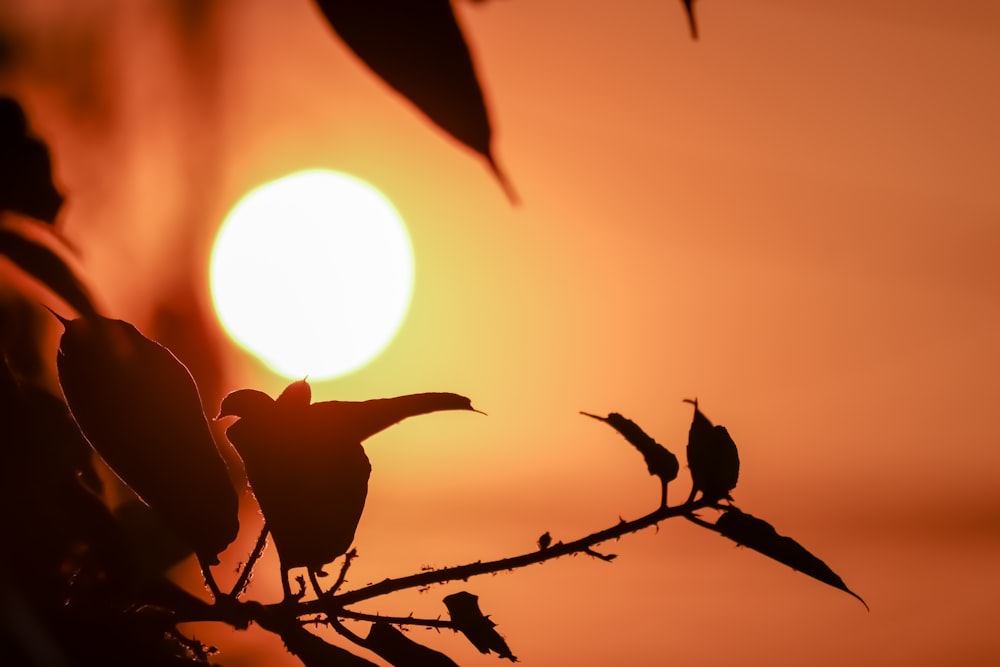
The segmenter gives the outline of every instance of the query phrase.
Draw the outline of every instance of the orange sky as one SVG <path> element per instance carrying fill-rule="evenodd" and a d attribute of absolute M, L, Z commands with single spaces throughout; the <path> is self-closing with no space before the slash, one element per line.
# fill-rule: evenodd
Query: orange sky
<path fill-rule="evenodd" d="M 39 131 L 50 136 L 68 203 L 62 219 L 115 315 L 141 322 L 152 315 L 148 295 L 166 291 L 165 271 L 199 274 L 216 221 L 248 188 L 297 168 L 328 167 L 356 174 L 385 191 L 408 222 L 415 246 L 417 281 L 412 309 L 395 342 L 371 366 L 349 377 L 313 387 L 317 398 L 363 398 L 435 389 L 465 393 L 490 416 L 447 414 L 418 418 L 369 441 L 374 471 L 352 583 L 529 550 L 544 530 L 565 541 L 653 509 L 659 489 L 639 458 L 608 429 L 576 413 L 621 411 L 680 454 L 692 412 L 680 399 L 697 395 L 707 416 L 728 427 L 741 448 L 744 471 L 735 501 L 823 557 L 872 608 L 700 529 L 671 522 L 608 547 L 620 556 L 612 565 L 581 557 L 467 583 L 525 665 L 903 665 L 984 664 L 1000 652 L 994 626 L 1000 550 L 1000 438 L 992 420 L 1000 394 L 1000 92 L 1000 10 L 994 2 L 778 0 L 697 3 L 702 40 L 690 42 L 679 2 L 501 1 L 459 7 L 494 113 L 497 152 L 524 203 L 512 208 L 486 169 L 382 87 L 328 32 L 309 3 L 221 2 L 214 29 L 181 57 L 158 10 L 110 0 L 91 7 L 7 10 L 29 34 L 97 34 L 92 57 L 113 72 L 93 91 L 42 42 L 32 68 L 6 81 L 32 103 Z M 275 393 L 284 383 L 229 349 L 227 388 L 254 385 Z M 441 614 L 444 588 L 370 608 L 387 613 Z M 497 663 L 448 635 L 427 640 L 467 666 Z M 69 117 L 61 104 L 81 99 L 86 112 Z M 226 646 L 230 665 L 252 650 Z M 688 491 L 683 476 L 671 498 Z"/>

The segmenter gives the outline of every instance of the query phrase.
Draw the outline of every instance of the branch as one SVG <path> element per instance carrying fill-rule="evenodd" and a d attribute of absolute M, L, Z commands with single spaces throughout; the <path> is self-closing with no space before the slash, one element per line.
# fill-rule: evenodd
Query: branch
<path fill-rule="evenodd" d="M 443 619 L 426 619 L 416 618 L 412 616 L 402 617 L 387 616 L 379 614 L 372 614 L 354 611 L 346 609 L 340 609 L 337 614 L 338 617 L 371 622 L 381 622 L 396 625 L 415 625 L 439 628 L 454 629 L 454 625 L 452 621 Z"/>
<path fill-rule="evenodd" d="M 242 594 L 249 583 L 256 562 L 262 554 L 269 531 L 268 527 L 265 523 L 254 547 L 245 564 L 237 581 L 231 591 L 230 596 L 237 598 Z"/>
<path fill-rule="evenodd" d="M 673 507 L 663 507 L 632 521 L 621 521 L 615 525 L 571 542 L 554 544 L 545 549 L 491 561 L 483 561 L 424 572 L 395 579 L 389 579 L 319 600 L 312 600 L 301 603 L 296 607 L 296 614 L 327 613 L 334 616 L 341 615 L 344 606 L 406 589 L 422 587 L 515 569 L 576 553 L 585 553 L 596 545 L 657 524 L 666 519 L 689 515 L 696 510 L 716 505 L 712 502 L 701 499 Z"/>

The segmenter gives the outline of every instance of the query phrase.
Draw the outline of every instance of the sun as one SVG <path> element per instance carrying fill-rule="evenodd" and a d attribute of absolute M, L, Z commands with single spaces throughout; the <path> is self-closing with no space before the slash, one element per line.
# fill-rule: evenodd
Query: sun
<path fill-rule="evenodd" d="M 382 193 L 359 178 L 333 171 L 313 170 L 296 173 L 256 188 L 237 203 L 222 224 L 211 253 L 210 282 L 213 305 L 224 328 L 235 341 L 279 374 L 291 378 L 324 379 L 351 373 L 375 358 L 393 338 L 408 311 L 413 289 L 414 261 L 409 235 L 399 213 Z"/>

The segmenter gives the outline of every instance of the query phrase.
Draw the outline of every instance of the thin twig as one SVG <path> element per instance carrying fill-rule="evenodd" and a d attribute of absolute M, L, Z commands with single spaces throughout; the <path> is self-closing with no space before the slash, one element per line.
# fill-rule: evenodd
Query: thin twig
<path fill-rule="evenodd" d="M 336 615 L 342 618 L 348 618 L 354 620 L 373 622 L 381 622 L 396 625 L 415 625 L 440 628 L 455 629 L 451 620 L 439 619 L 424 619 L 411 616 L 404 617 L 384 616 L 386 615 L 364 613 L 346 609 L 340 609 Z"/>
<path fill-rule="evenodd" d="M 249 583 L 253 568 L 262 554 L 266 544 L 266 539 L 269 533 L 269 529 L 266 523 L 265 523 L 255 545 L 248 558 L 246 563 L 241 572 L 239 577 L 231 591 L 230 596 L 237 598 L 244 593 L 246 588 Z"/>
<path fill-rule="evenodd" d="M 406 589 L 421 587 L 514 569 L 581 552 L 596 545 L 654 525 L 664 520 L 686 515 L 714 504 L 700 500 L 673 507 L 663 507 L 632 521 L 622 521 L 611 527 L 571 542 L 556 544 L 544 550 L 537 550 L 516 556 L 490 561 L 483 561 L 424 572 L 395 579 L 388 579 L 321 600 L 313 600 L 301 603 L 297 609 L 298 613 L 337 613 L 335 610 L 354 603 Z"/>
<path fill-rule="evenodd" d="M 340 572 L 336 581 L 331 588 L 329 592 L 334 594 L 346 580 L 346 575 L 352 561 L 358 556 L 356 549 L 352 549 L 347 552 L 344 557 L 344 561 L 341 567 Z"/>

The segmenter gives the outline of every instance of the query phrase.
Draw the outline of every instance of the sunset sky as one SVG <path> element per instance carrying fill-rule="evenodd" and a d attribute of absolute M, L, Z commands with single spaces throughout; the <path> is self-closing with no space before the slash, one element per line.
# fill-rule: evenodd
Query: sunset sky
<path fill-rule="evenodd" d="M 354 174 L 382 189 L 403 215 L 414 243 L 416 282 L 411 310 L 394 342 L 372 364 L 342 379 L 313 385 L 316 399 L 361 399 L 424 391 L 461 392 L 489 416 L 447 413 L 415 418 L 368 441 L 374 473 L 349 585 L 532 550 L 541 532 L 565 542 L 655 509 L 660 489 L 639 458 L 612 430 L 577 414 L 621 412 L 682 457 L 695 395 L 708 418 L 727 427 L 741 449 L 742 470 L 734 501 L 822 557 L 871 607 L 689 523 L 674 520 L 602 548 L 619 555 L 612 565 L 584 556 L 379 601 L 367 611 L 436 617 L 448 592 L 473 591 L 524 665 L 983 665 L 1000 655 L 996 627 L 1000 553 L 1000 194 L 1000 5 L 990 0 L 828 0 L 695 3 L 702 38 L 691 41 L 680 1 L 512 0 L 456 4 L 492 110 L 496 154 L 522 200 L 513 207 L 480 159 L 447 138 L 367 71 L 333 35 L 310 2 L 223 1 L 201 18 L 205 30 L 180 43 L 163 3 L 104 2 L 50 2 L 0 10 L 0 21 L 32 43 L 22 64 L 0 77 L 4 90 L 22 96 L 34 128 L 49 141 L 67 204 L 59 220 L 110 315 L 130 320 L 153 335 L 157 311 L 183 294 L 205 305 L 209 245 L 225 212 L 251 188 L 295 170 L 322 167 Z M 221 391 L 254 386 L 275 395 L 287 382 L 223 341 Z M 280 651 L 278 640 L 212 631 L 226 665 L 246 665 L 264 647 Z M 498 664 L 459 638 L 417 629 L 412 634 L 466 666 Z M 223 561 L 235 566 L 255 536 L 250 525 Z M 280 589 L 262 573 L 252 593 L 272 602 Z M 690 489 L 684 470 L 669 497 L 679 503 Z M 67 59 L 70 48 L 86 50 L 87 60 Z"/>

